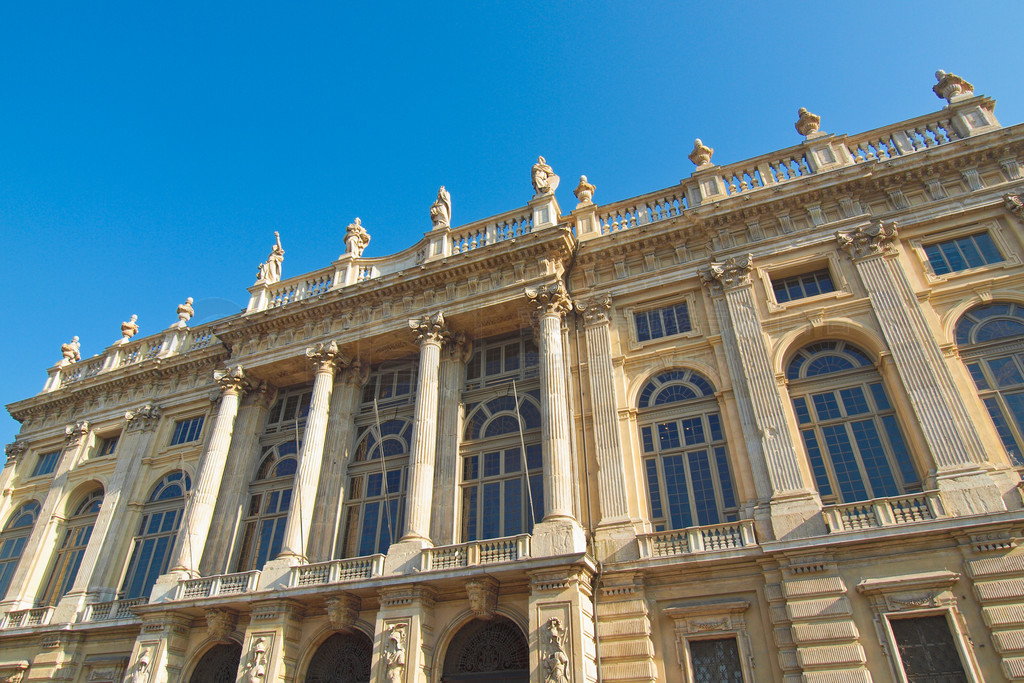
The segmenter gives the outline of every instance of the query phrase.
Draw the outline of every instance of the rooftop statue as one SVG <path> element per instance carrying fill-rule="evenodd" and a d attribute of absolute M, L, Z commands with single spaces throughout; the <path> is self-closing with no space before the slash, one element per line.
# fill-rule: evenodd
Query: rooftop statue
<path fill-rule="evenodd" d="M 543 156 L 539 156 L 537 161 L 532 168 L 532 182 L 536 197 L 553 194 L 557 188 L 560 180 L 558 175 L 554 174 L 552 167 L 547 164 Z"/>
<path fill-rule="evenodd" d="M 71 342 L 62 344 L 61 349 L 63 358 L 60 363 L 64 365 L 77 362 L 81 359 L 79 337 L 75 335 L 71 341 Z"/>
<path fill-rule="evenodd" d="M 816 115 L 801 107 L 798 111 L 798 120 L 795 124 L 796 131 L 805 137 L 816 136 L 820 134 L 820 116 Z"/>
<path fill-rule="evenodd" d="M 282 265 L 284 254 L 285 253 L 281 245 L 279 233 L 275 231 L 276 244 L 272 248 L 267 260 L 259 265 L 257 283 L 273 284 L 280 281 L 282 273 Z"/>
<path fill-rule="evenodd" d="M 121 327 L 122 338 L 116 342 L 119 345 L 128 343 L 133 336 L 138 333 L 139 327 L 137 323 L 138 315 L 132 314 L 129 321 L 122 322 Z"/>
<path fill-rule="evenodd" d="M 360 257 L 371 239 L 369 234 L 361 224 L 361 219 L 357 216 L 353 222 L 347 226 L 345 238 L 346 254 L 357 257 Z"/>
<path fill-rule="evenodd" d="M 689 160 L 696 165 L 698 169 L 707 166 L 711 165 L 711 160 L 714 150 L 702 143 L 701 139 L 697 138 L 694 142 L 694 147 L 692 151 L 688 156 Z"/>
<path fill-rule="evenodd" d="M 182 328 L 186 327 L 189 320 L 194 316 L 193 299 L 192 297 L 188 297 L 185 302 L 177 307 L 177 312 L 178 320 L 172 327 Z"/>
<path fill-rule="evenodd" d="M 430 208 L 430 214 L 434 229 L 441 228 L 450 227 L 451 223 L 451 198 L 449 193 L 444 186 L 440 186 L 438 193 L 437 198 Z"/>
<path fill-rule="evenodd" d="M 946 99 L 950 104 L 955 99 L 959 99 L 974 96 L 974 89 L 973 85 L 957 75 L 940 70 L 935 73 L 937 83 L 932 88 L 937 97 Z"/>
<path fill-rule="evenodd" d="M 592 199 L 596 188 L 594 185 L 588 182 L 586 175 L 581 175 L 579 183 L 574 193 L 578 200 L 577 208 L 588 205 L 593 203 Z"/>

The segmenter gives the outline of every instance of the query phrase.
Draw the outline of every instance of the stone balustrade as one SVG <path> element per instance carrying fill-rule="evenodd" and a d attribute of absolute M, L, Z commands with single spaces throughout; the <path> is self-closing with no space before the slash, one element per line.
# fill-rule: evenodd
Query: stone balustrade
<path fill-rule="evenodd" d="M 385 555 L 381 554 L 297 566 L 292 568 L 289 584 L 290 587 L 297 587 L 339 583 L 366 579 L 381 576 L 383 572 Z"/>
<path fill-rule="evenodd" d="M 685 529 L 639 535 L 638 539 L 642 558 L 663 558 L 711 552 L 740 549 L 757 545 L 752 519 L 721 524 L 692 527 Z"/>
<path fill-rule="evenodd" d="M 86 608 L 81 621 L 86 622 L 96 622 L 129 619 L 137 618 L 132 611 L 132 608 L 146 604 L 148 598 L 140 597 L 131 599 L 123 599 L 90 604 Z"/>
<path fill-rule="evenodd" d="M 219 575 L 194 579 L 187 579 L 180 581 L 173 600 L 184 600 L 249 593 L 255 591 L 261 571 L 256 570 L 245 572 Z"/>
<path fill-rule="evenodd" d="M 26 628 L 45 625 L 49 624 L 54 609 L 51 605 L 50 607 L 43 607 L 9 611 L 0 623 L 0 629 L 4 630 L 9 629 Z"/>
<path fill-rule="evenodd" d="M 510 562 L 530 557 L 531 553 L 531 537 L 528 533 L 515 536 L 484 540 L 446 546 L 440 546 L 423 549 L 423 571 L 439 570 Z"/>
<path fill-rule="evenodd" d="M 823 514 L 830 533 L 848 532 L 881 527 L 899 526 L 938 519 L 946 516 L 938 492 L 924 492 L 918 494 L 887 498 L 882 498 L 854 503 L 830 506 L 823 509 Z"/>

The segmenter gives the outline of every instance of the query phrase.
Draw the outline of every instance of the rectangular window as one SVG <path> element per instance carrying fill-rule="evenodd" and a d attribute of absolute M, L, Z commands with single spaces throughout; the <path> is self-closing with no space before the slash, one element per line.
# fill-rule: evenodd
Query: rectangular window
<path fill-rule="evenodd" d="M 783 303 L 835 291 L 835 287 L 829 270 L 826 268 L 812 272 L 800 274 L 778 279 L 772 278 L 772 285 L 777 303 Z"/>
<path fill-rule="evenodd" d="M 735 683 L 743 683 L 743 677 L 740 656 L 737 642 L 735 637 L 707 640 L 692 640 L 688 642 L 691 664 L 693 670 L 692 680 L 696 682 Z"/>
<path fill-rule="evenodd" d="M 96 457 L 102 457 L 111 455 L 115 452 L 119 438 L 119 434 L 114 435 L 101 439 L 96 451 Z"/>
<path fill-rule="evenodd" d="M 39 459 L 32 473 L 32 477 L 40 476 L 52 473 L 56 467 L 60 457 L 61 451 L 57 450 L 39 456 Z"/>
<path fill-rule="evenodd" d="M 1000 262 L 1004 260 L 988 231 L 967 236 L 925 246 L 925 252 L 936 275 L 941 275 Z"/>
<path fill-rule="evenodd" d="M 686 303 L 682 303 L 668 307 L 634 314 L 638 341 L 642 342 L 663 337 L 670 336 L 691 331 L 692 327 Z"/>
<path fill-rule="evenodd" d="M 915 618 L 891 619 L 890 623 L 903 669 L 909 681 L 941 681 L 945 683 L 967 683 L 968 681 L 946 618 L 942 615 Z"/>
<path fill-rule="evenodd" d="M 198 440 L 203 426 L 204 418 L 201 416 L 176 422 L 174 431 L 171 441 L 171 445 L 176 445 L 188 443 Z"/>

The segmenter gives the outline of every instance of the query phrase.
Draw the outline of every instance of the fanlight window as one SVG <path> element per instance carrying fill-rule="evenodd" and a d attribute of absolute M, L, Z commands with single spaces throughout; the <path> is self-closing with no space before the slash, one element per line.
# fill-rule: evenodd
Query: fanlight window
<path fill-rule="evenodd" d="M 819 493 L 827 501 L 850 502 L 897 495 L 920 488 L 920 481 L 909 453 L 893 407 L 874 364 L 864 351 L 843 341 L 823 341 L 803 347 L 789 363 L 787 372 L 794 409 Z"/>
<path fill-rule="evenodd" d="M 1015 465 L 1024 468 L 1024 305 L 1000 302 L 972 308 L 961 317 L 956 328 L 955 337 L 962 356 L 1004 446 Z"/>
<path fill-rule="evenodd" d="M 457 681 L 473 681 L 490 680 L 514 683 L 529 681 L 529 645 L 520 628 L 510 620 L 500 615 L 487 620 L 474 619 L 462 627 L 454 636 L 445 655 L 441 679 L 442 683 L 453 683 Z"/>
<path fill-rule="evenodd" d="M 372 644 L 369 638 L 359 631 L 348 633 L 336 633 L 331 636 L 318 647 L 310 662 L 305 678 L 305 683 L 369 683 L 371 676 Z"/>
<path fill-rule="evenodd" d="M 737 502 L 732 480 L 724 432 L 714 388 L 708 379 L 694 370 L 673 370 L 656 375 L 646 383 L 639 395 L 639 426 L 651 519 L 656 531 L 732 521 L 738 518 Z"/>
<path fill-rule="evenodd" d="M 4 598 L 37 518 L 41 507 L 37 501 L 31 501 L 22 505 L 12 516 L 7 523 L 0 537 L 0 599 Z"/>
<path fill-rule="evenodd" d="M 274 558 L 281 550 L 287 517 L 291 502 L 293 481 L 297 466 L 298 445 L 294 440 L 264 448 L 262 461 L 257 469 L 256 476 L 250 487 L 249 503 L 243 525 L 242 542 L 237 565 L 237 572 L 262 568 L 267 561 Z"/>
<path fill-rule="evenodd" d="M 65 526 L 54 564 L 41 601 L 41 605 L 55 605 L 73 586 L 103 500 L 103 490 L 99 489 L 87 495 L 77 506 Z"/>
<path fill-rule="evenodd" d="M 187 473 L 176 471 L 165 476 L 154 488 L 143 511 L 143 518 L 134 542 L 134 547 L 121 591 L 121 597 L 127 599 L 147 596 L 160 575 L 166 573 L 183 513 L 186 494 L 192 485 Z"/>

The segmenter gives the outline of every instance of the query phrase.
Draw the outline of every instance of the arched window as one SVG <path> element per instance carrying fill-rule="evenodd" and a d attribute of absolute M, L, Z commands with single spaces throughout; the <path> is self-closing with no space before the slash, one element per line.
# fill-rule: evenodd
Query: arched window
<path fill-rule="evenodd" d="M 371 677 L 372 643 L 368 637 L 360 632 L 338 633 L 331 636 L 318 647 L 310 662 L 305 678 L 305 683 L 368 683 Z"/>
<path fill-rule="evenodd" d="M 41 505 L 35 501 L 31 501 L 18 508 L 8 521 L 0 537 L 0 601 L 4 598 L 39 513 Z"/>
<path fill-rule="evenodd" d="M 448 647 L 445 656 L 441 679 L 441 683 L 454 683 L 458 681 L 499 681 L 507 683 L 529 682 L 529 646 L 521 629 L 508 618 L 496 616 L 490 619 L 475 619 L 466 624 L 456 633 Z"/>
<path fill-rule="evenodd" d="M 267 561 L 274 558 L 281 550 L 288 512 L 291 503 L 294 477 L 297 467 L 298 444 L 293 440 L 265 447 L 254 479 L 250 486 L 249 502 L 242 528 L 242 540 L 236 571 L 245 571 L 262 568 Z"/>
<path fill-rule="evenodd" d="M 462 457 L 462 537 L 464 541 L 511 536 L 532 531 L 533 525 L 544 516 L 541 440 L 540 435 L 541 419 L 536 392 L 519 394 L 518 406 L 513 395 L 507 394 L 476 405 L 467 405 Z"/>
<path fill-rule="evenodd" d="M 133 550 L 126 575 L 122 585 L 120 598 L 131 599 L 148 596 L 158 576 L 166 572 L 184 509 L 185 496 L 191 485 L 189 476 L 180 470 L 165 475 L 154 488 L 143 510 L 143 517 L 133 544 Z"/>
<path fill-rule="evenodd" d="M 638 419 L 652 522 L 655 532 L 732 521 L 738 518 L 737 504 L 718 404 L 713 385 L 701 374 L 693 370 L 677 369 L 658 374 L 646 383 L 640 393 Z"/>
<path fill-rule="evenodd" d="M 975 307 L 966 312 L 958 321 L 955 332 L 956 343 L 1007 452 L 1016 466 L 1024 467 L 1024 306 L 1012 303 L 1000 302 Z"/>
<path fill-rule="evenodd" d="M 66 522 L 61 541 L 53 567 L 40 603 L 49 606 L 55 605 L 73 586 L 103 500 L 103 489 L 98 489 L 87 495 L 74 509 L 73 513 Z"/>
<path fill-rule="evenodd" d="M 897 495 L 920 488 L 920 482 L 907 448 L 893 407 L 874 364 L 864 351 L 844 341 L 823 341 L 806 346 L 797 353 L 786 368 L 791 398 L 819 493 L 826 502 L 850 502 Z"/>
<path fill-rule="evenodd" d="M 215 645 L 200 658 L 189 679 L 189 683 L 234 683 L 237 678 L 241 655 L 241 645 L 233 642 Z"/>

